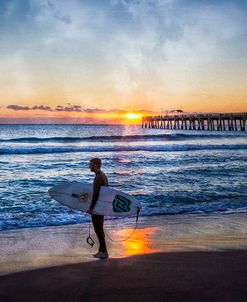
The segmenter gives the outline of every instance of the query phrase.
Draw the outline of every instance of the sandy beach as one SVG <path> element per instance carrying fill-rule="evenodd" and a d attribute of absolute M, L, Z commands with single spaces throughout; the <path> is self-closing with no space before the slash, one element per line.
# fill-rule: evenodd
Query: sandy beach
<path fill-rule="evenodd" d="M 110 259 L 106 261 L 98 261 L 61 266 L 18 273 L 1 277 L 0 296 L 0 301 L 117 301 L 164 301 L 246 301 L 247 294 L 246 285 L 247 266 L 246 262 L 247 252 L 243 251 L 233 252 L 185 252 L 161 253 L 128 257 L 124 259 Z"/>
<path fill-rule="evenodd" d="M 153 298 L 157 301 L 245 301 L 247 296 L 247 239 L 246 214 L 223 215 L 188 215 L 145 217 L 140 218 L 139 226 L 133 237 L 129 241 L 117 242 L 107 241 L 110 255 L 109 260 L 96 260 L 91 256 L 97 249 L 97 243 L 92 249 L 87 245 L 85 240 L 88 232 L 88 224 L 55 227 L 26 229 L 5 231 L 0 233 L 1 245 L 1 264 L 0 301 L 115 301 L 128 301 L 132 300 L 143 301 L 149 301 Z M 122 240 L 130 234 L 134 223 L 134 219 L 106 221 L 107 234 L 114 240 Z"/>

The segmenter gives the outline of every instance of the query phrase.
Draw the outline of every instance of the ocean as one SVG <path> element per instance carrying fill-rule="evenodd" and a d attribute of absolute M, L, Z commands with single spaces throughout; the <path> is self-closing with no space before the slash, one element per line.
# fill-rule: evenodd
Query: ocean
<path fill-rule="evenodd" d="M 87 214 L 75 211 L 63 206 L 50 198 L 47 192 L 50 187 L 65 181 L 79 181 L 92 184 L 94 175 L 89 169 L 89 160 L 93 157 L 100 157 L 102 161 L 102 170 L 107 174 L 110 186 L 134 195 L 142 204 L 141 216 L 174 215 L 185 213 L 204 215 L 219 213 L 223 215 L 247 212 L 247 132 L 190 131 L 157 129 L 142 129 L 140 125 L 0 125 L 0 230 L 84 223 L 89 219 Z"/>

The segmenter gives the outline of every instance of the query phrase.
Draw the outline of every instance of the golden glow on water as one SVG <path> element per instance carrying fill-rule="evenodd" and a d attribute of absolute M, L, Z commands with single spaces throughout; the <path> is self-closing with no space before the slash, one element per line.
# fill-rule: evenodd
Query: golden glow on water
<path fill-rule="evenodd" d="M 134 234 L 129 240 L 123 241 L 122 241 L 121 254 L 122 257 L 129 257 L 127 256 L 146 254 L 155 253 L 160 251 L 160 249 L 156 247 L 154 243 L 153 238 L 156 234 L 158 229 L 154 227 L 145 227 L 147 228 L 137 229 Z M 114 236 L 115 238 L 119 238 L 119 240 L 124 240 L 126 238 L 131 234 L 132 230 L 130 229 L 125 229 L 114 232 Z"/>

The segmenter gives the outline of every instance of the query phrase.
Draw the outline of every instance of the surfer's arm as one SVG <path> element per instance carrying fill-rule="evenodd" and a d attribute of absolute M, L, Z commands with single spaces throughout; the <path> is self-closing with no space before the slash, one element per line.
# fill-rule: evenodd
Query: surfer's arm
<path fill-rule="evenodd" d="M 101 186 L 108 186 L 108 180 L 104 173 L 103 173 L 96 175 L 96 176 L 94 180 L 93 193 L 91 205 L 90 205 L 89 209 L 92 210 L 95 206 L 98 200 Z"/>
<path fill-rule="evenodd" d="M 96 181 L 94 183 L 93 193 L 92 200 L 91 204 L 89 208 L 90 209 L 92 210 L 95 206 L 97 202 L 99 196 L 100 188 L 100 184 L 101 183 L 97 182 L 97 178 Z"/>

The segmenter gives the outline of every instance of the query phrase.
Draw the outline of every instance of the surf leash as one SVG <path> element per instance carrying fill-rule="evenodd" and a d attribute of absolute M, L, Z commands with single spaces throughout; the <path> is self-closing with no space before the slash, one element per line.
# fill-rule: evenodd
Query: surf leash
<path fill-rule="evenodd" d="M 106 231 L 105 232 L 106 235 L 110 241 L 115 242 L 124 242 L 130 239 L 134 234 L 137 228 L 138 224 L 139 215 L 140 211 L 140 210 L 139 206 L 137 209 L 136 218 L 135 227 L 131 234 L 127 237 L 121 240 L 114 240 L 108 235 Z"/>
<path fill-rule="evenodd" d="M 90 224 L 91 226 L 90 221 L 89 219 L 89 233 L 87 238 L 87 242 L 91 247 L 92 249 L 93 247 L 95 243 L 95 242 L 91 236 L 90 229 Z"/>
<path fill-rule="evenodd" d="M 134 234 L 137 228 L 138 224 L 139 215 L 140 211 L 140 208 L 137 208 L 136 218 L 135 227 L 131 234 L 127 237 L 121 240 L 113 240 L 107 233 L 105 229 L 105 233 L 109 240 L 113 242 L 124 242 L 130 239 Z M 94 246 L 95 242 L 91 236 L 91 232 L 90 230 L 91 224 L 89 219 L 89 233 L 87 238 L 87 242 L 91 247 L 92 248 Z"/>

